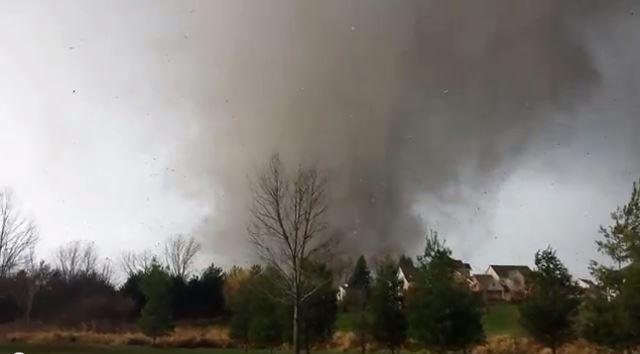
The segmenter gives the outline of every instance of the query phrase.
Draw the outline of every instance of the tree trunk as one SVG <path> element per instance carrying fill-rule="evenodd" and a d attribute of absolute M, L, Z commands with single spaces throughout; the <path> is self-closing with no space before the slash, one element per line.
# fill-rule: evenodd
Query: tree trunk
<path fill-rule="evenodd" d="M 300 354 L 300 350 L 299 335 L 298 337 L 299 331 L 299 327 L 298 329 L 299 321 L 298 315 L 299 309 L 299 303 L 298 298 L 294 299 L 293 316 L 292 331 L 292 335 L 293 353 L 296 354 Z"/>

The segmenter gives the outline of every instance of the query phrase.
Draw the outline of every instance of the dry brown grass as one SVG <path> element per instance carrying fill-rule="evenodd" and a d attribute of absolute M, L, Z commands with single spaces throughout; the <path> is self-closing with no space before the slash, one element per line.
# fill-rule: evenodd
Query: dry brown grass
<path fill-rule="evenodd" d="M 76 343 L 80 344 L 101 345 L 152 345 L 171 347 L 212 347 L 221 348 L 228 347 L 231 343 L 227 329 L 216 326 L 210 327 L 179 327 L 168 336 L 158 339 L 155 343 L 148 337 L 139 332 L 107 333 L 101 333 L 93 331 L 66 331 L 62 330 L 10 331 L 0 337 L 0 341 L 47 345 Z"/>
<path fill-rule="evenodd" d="M 220 326 L 206 326 L 202 327 L 188 326 L 182 326 L 177 328 L 168 336 L 158 339 L 155 343 L 148 337 L 139 332 L 130 330 L 122 333 L 104 333 L 88 330 L 67 331 L 61 330 L 48 330 L 44 328 L 29 331 L 16 329 L 2 331 L 6 334 L 0 336 L 0 342 L 10 342 L 45 345 L 54 345 L 74 343 L 88 345 L 150 345 L 164 347 L 172 347 L 193 348 L 198 347 L 221 348 L 228 348 L 234 345 L 231 339 L 227 328 Z M 497 336 L 491 338 L 484 344 L 473 349 L 472 354 L 521 354 L 525 353 L 550 354 L 550 350 L 526 338 L 514 338 L 507 336 Z M 337 331 L 331 341 L 322 346 L 314 349 L 346 351 L 359 350 L 358 338 L 351 332 L 345 332 Z M 591 354 L 610 353 L 582 341 L 576 341 L 560 348 L 558 352 L 562 354 Z M 367 344 L 369 350 L 383 349 L 374 344 Z M 409 344 L 405 349 L 412 351 L 419 350 Z"/>
<path fill-rule="evenodd" d="M 359 345 L 356 337 L 354 333 L 348 332 L 336 331 L 333 336 L 329 346 L 335 349 L 345 351 L 351 349 L 353 349 Z"/>

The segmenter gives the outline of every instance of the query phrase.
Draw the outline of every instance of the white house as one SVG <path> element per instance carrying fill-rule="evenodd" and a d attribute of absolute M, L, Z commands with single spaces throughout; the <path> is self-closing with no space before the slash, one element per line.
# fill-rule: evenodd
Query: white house
<path fill-rule="evenodd" d="M 501 284 L 499 280 L 495 279 L 492 275 L 486 274 L 475 274 L 470 277 L 470 281 L 469 281 L 471 290 L 475 292 L 480 294 L 485 302 L 492 302 L 499 301 L 503 300 L 504 296 L 504 288 Z"/>
<path fill-rule="evenodd" d="M 397 276 L 399 280 L 403 283 L 403 290 L 407 290 L 415 280 L 415 276 L 417 271 L 415 267 L 410 259 L 402 258 L 399 263 L 398 272 Z"/>
<path fill-rule="evenodd" d="M 520 265 L 490 265 L 485 273 L 485 274 L 490 275 L 503 286 L 503 299 L 507 301 L 517 301 L 525 298 L 528 290 L 527 285 L 527 279 L 532 272 L 528 266 Z"/>
<path fill-rule="evenodd" d="M 346 282 L 338 287 L 338 290 L 336 294 L 337 299 L 338 303 L 341 303 L 345 298 L 347 294 L 348 285 Z"/>

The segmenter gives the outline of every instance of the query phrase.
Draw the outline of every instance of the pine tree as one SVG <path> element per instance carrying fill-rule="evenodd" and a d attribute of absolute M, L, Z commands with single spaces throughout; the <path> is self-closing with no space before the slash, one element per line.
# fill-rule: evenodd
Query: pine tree
<path fill-rule="evenodd" d="M 333 273 L 325 264 L 309 262 L 304 268 L 306 280 L 304 284 L 310 288 L 318 288 L 312 294 L 302 307 L 301 316 L 301 339 L 305 350 L 308 354 L 312 345 L 328 340 L 332 337 L 336 321 L 338 308 L 336 295 L 337 291 L 333 286 Z"/>
<path fill-rule="evenodd" d="M 640 181 L 634 183 L 630 199 L 627 204 L 611 213 L 612 225 L 600 228 L 603 239 L 596 242 L 600 252 L 610 257 L 615 263 L 616 267 L 610 267 L 592 262 L 592 274 L 598 282 L 599 291 L 585 299 L 580 315 L 579 327 L 584 338 L 592 342 L 617 350 L 626 349 L 627 351 L 640 344 L 640 276 Z"/>
<path fill-rule="evenodd" d="M 550 248 L 538 251 L 535 255 L 536 271 L 532 274 L 531 282 L 532 286 L 529 296 L 519 307 L 521 321 L 524 328 L 538 341 L 551 348 L 554 354 L 559 346 L 573 337 L 573 320 L 580 303 L 578 288 L 574 283 L 567 269 L 558 258 L 555 251 Z"/>
<path fill-rule="evenodd" d="M 358 259 L 355 266 L 352 274 L 349 280 L 349 289 L 369 289 L 371 282 L 371 275 L 364 255 L 361 255 Z"/>
<path fill-rule="evenodd" d="M 138 323 L 145 335 L 152 337 L 155 343 L 156 338 L 167 334 L 172 330 L 171 315 L 171 279 L 168 273 L 158 264 L 154 263 L 149 269 L 145 271 L 141 280 L 141 289 L 146 299 L 146 303 L 141 313 Z"/>
<path fill-rule="evenodd" d="M 357 261 L 352 275 L 349 282 L 348 294 L 355 317 L 354 330 L 359 341 L 362 354 L 366 352 L 367 335 L 370 325 L 370 320 L 367 311 L 370 296 L 371 278 L 371 272 L 363 255 L 361 255 Z"/>
<path fill-rule="evenodd" d="M 230 335 L 232 339 L 241 343 L 245 351 L 248 351 L 249 339 L 249 334 L 252 317 L 252 303 L 257 294 L 255 285 L 256 279 L 263 270 L 258 266 L 254 266 L 248 271 L 238 268 L 234 268 L 231 273 L 233 281 L 228 283 L 229 287 L 226 290 L 227 304 L 228 308 L 231 313 L 230 328 Z"/>
<path fill-rule="evenodd" d="M 405 316 L 402 307 L 402 284 L 397 275 L 398 266 L 394 261 L 387 259 L 378 267 L 377 274 L 372 291 L 370 303 L 370 311 L 372 320 L 371 327 L 373 338 L 387 347 L 393 354 L 397 348 L 403 344 L 406 338 L 406 331 L 407 325 Z"/>
<path fill-rule="evenodd" d="M 282 342 L 283 332 L 283 327 L 282 323 L 286 322 L 282 315 L 281 308 L 282 304 L 278 302 L 270 295 L 273 282 L 269 277 L 274 275 L 268 267 L 265 271 L 255 277 L 250 285 L 249 302 L 249 315 L 248 338 L 251 344 L 258 347 L 268 347 L 272 353 L 274 347 Z"/>
<path fill-rule="evenodd" d="M 409 320 L 409 332 L 412 338 L 431 350 L 439 351 L 456 350 L 466 351 L 468 347 L 484 340 L 484 331 L 482 325 L 482 304 L 481 299 L 470 291 L 467 285 L 460 282 L 454 278 L 454 263 L 450 255 L 450 250 L 440 241 L 436 232 L 431 232 L 427 237 L 424 255 L 420 256 L 416 279 L 407 296 L 407 309 Z"/>

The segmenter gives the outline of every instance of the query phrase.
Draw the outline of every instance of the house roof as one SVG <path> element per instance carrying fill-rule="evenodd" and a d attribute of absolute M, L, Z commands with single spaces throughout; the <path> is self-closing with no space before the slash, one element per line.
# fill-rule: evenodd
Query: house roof
<path fill-rule="evenodd" d="M 481 289 L 484 290 L 488 289 L 490 286 L 495 280 L 491 275 L 485 274 L 474 274 L 472 277 L 477 281 L 480 286 Z M 498 283 L 500 286 L 502 285 Z"/>
<path fill-rule="evenodd" d="M 415 277 L 417 273 L 417 269 L 414 265 L 410 258 L 402 257 L 401 257 L 399 261 L 399 268 L 405 276 L 406 280 L 410 282 L 414 281 Z"/>
<path fill-rule="evenodd" d="M 591 288 L 595 288 L 598 286 L 592 280 L 584 278 L 579 278 L 579 284 L 583 287 Z"/>
<path fill-rule="evenodd" d="M 500 278 L 508 278 L 510 273 L 514 271 L 518 271 L 525 277 L 529 275 L 532 271 L 528 266 L 522 265 L 490 265 L 489 267 L 493 269 Z"/>
<path fill-rule="evenodd" d="M 458 270 L 461 269 L 466 269 L 471 270 L 471 268 L 470 264 L 456 259 L 452 259 L 452 260 L 454 263 L 454 269 Z"/>

